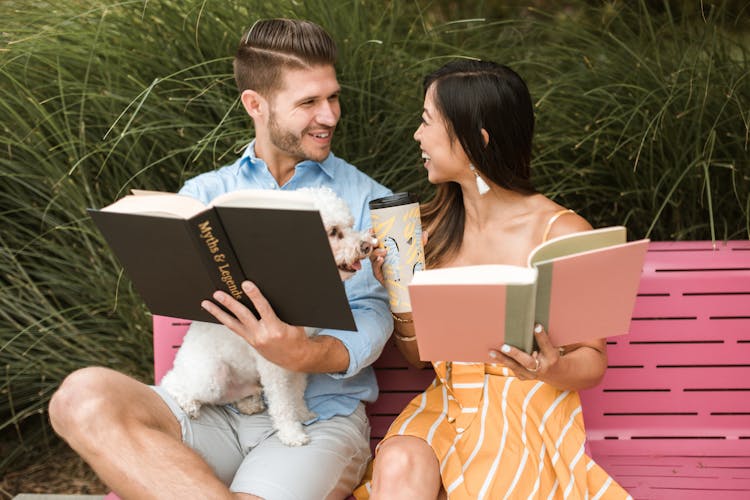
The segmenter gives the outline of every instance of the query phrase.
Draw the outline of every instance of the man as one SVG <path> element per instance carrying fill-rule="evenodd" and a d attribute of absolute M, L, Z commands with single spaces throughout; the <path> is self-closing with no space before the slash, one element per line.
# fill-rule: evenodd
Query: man
<path fill-rule="evenodd" d="M 198 419 L 190 419 L 165 392 L 103 367 L 87 367 L 68 376 L 50 402 L 51 424 L 115 492 L 127 498 L 230 498 L 303 499 L 345 498 L 358 483 L 369 457 L 369 428 L 362 402 L 374 400 L 378 392 L 371 363 L 377 358 L 392 328 L 385 292 L 376 283 L 365 260 L 362 270 L 345 284 L 358 332 L 324 330 L 318 337 L 308 338 L 302 328 L 281 322 L 252 282 L 242 286 L 260 313 L 260 321 L 227 294 L 217 292 L 212 299 L 231 310 L 238 319 L 223 312 L 216 304 L 206 299 L 201 305 L 252 345 L 266 358 L 286 368 L 309 373 L 306 403 L 319 417 L 306 428 L 312 442 L 300 447 L 285 447 L 275 436 L 268 414 L 240 415 L 230 407 L 204 407 Z M 306 21 L 274 19 L 258 21 L 242 40 L 233 64 L 243 106 L 254 122 L 256 136 L 237 163 L 190 179 L 180 191 L 206 202 L 227 191 L 245 188 L 289 189 L 325 185 L 335 190 L 350 205 L 359 229 L 369 226 L 368 200 L 389 194 L 388 190 L 331 153 L 331 140 L 340 115 L 339 92 L 334 66 L 336 45 L 321 27 Z"/>

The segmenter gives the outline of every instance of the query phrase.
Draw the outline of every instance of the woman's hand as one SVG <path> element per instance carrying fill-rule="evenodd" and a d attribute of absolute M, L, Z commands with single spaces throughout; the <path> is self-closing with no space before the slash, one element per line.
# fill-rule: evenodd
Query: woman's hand
<path fill-rule="evenodd" d="M 381 285 L 385 286 L 385 280 L 382 267 L 387 253 L 387 249 L 383 247 L 377 247 L 371 252 L 370 259 L 372 267 L 373 275 Z"/>
<path fill-rule="evenodd" d="M 385 280 L 382 267 L 388 250 L 384 246 L 378 245 L 373 251 L 370 256 L 373 274 L 374 276 L 381 285 L 385 286 Z M 428 233 L 425 229 L 422 233 L 422 243 L 423 247 L 427 244 L 428 238 Z M 375 232 L 371 230 L 372 237 L 376 237 Z"/>
<path fill-rule="evenodd" d="M 517 378 L 521 380 L 526 380 L 543 379 L 545 374 L 551 371 L 558 362 L 560 358 L 560 353 L 558 349 L 552 345 L 546 332 L 540 324 L 537 324 L 534 329 L 534 333 L 539 350 L 529 354 L 517 348 L 506 344 L 502 346 L 500 350 L 490 350 L 490 357 L 497 360 L 512 370 Z"/>
<path fill-rule="evenodd" d="M 593 387 L 600 382 L 607 368 L 606 339 L 602 339 L 565 346 L 564 355 L 562 350 L 552 345 L 547 334 L 541 325 L 536 325 L 534 333 L 539 350 L 530 355 L 514 347 L 506 345 L 502 346 L 500 350 L 490 350 L 490 357 L 499 361 L 512 370 L 517 377 L 522 380 L 541 380 L 561 390 L 580 390 Z"/>

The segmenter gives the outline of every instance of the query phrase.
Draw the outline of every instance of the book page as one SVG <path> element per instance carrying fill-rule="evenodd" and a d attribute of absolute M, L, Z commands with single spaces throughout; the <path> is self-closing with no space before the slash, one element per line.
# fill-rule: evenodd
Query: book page
<path fill-rule="evenodd" d="M 166 196 L 178 194 L 176 193 L 168 192 L 152 190 L 136 189 L 131 189 L 131 194 L 134 195 L 138 196 L 149 195 L 168 195 Z"/>
<path fill-rule="evenodd" d="M 529 267 L 539 262 L 546 261 L 559 257 L 625 243 L 626 241 L 626 228 L 623 226 L 613 226 L 570 234 L 551 239 L 537 246 L 530 254 L 528 258 Z"/>
<path fill-rule="evenodd" d="M 211 206 L 243 207 L 254 208 L 272 208 L 296 210 L 316 210 L 312 195 L 304 192 L 257 189 L 246 189 L 229 192 L 221 195 L 212 200 Z"/>
<path fill-rule="evenodd" d="M 125 213 L 149 215 L 157 215 L 176 218 L 183 218 L 187 219 L 205 210 L 206 206 L 197 199 L 187 196 L 174 193 L 150 192 L 147 194 L 138 194 L 128 195 L 113 203 L 101 209 L 101 211 L 108 212 Z"/>
<path fill-rule="evenodd" d="M 411 283 L 415 285 L 458 284 L 529 284 L 535 282 L 537 274 L 536 269 L 509 265 L 476 265 L 474 266 L 463 266 L 417 271 Z"/>

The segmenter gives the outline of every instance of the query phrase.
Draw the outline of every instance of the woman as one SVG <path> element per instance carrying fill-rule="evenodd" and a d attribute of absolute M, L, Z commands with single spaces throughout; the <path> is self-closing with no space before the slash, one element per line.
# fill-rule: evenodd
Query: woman
<path fill-rule="evenodd" d="M 584 453 L 585 436 L 578 390 L 597 385 L 607 368 L 605 340 L 554 348 L 539 324 L 534 331 L 539 350 L 530 355 L 506 344 L 490 352 L 497 364 L 433 362 L 437 378 L 423 394 L 416 397 L 398 417 L 379 446 L 371 474 L 355 493 L 356 498 L 398 499 L 555 498 L 628 498 L 627 493 Z M 551 238 L 592 228 L 586 220 L 535 191 L 529 178 L 534 118 L 531 99 L 525 82 L 510 68 L 490 62 L 461 60 L 450 63 L 425 78 L 425 98 L 421 124 L 413 136 L 420 145 L 429 181 L 438 185 L 435 198 L 423 207 L 423 226 L 430 236 L 425 248 L 427 268 L 488 264 L 526 265 L 527 254 L 538 244 Z M 394 337 L 401 351 L 412 364 L 420 365 L 411 313 L 395 315 Z M 373 256 L 373 270 L 382 282 L 383 250 Z"/>

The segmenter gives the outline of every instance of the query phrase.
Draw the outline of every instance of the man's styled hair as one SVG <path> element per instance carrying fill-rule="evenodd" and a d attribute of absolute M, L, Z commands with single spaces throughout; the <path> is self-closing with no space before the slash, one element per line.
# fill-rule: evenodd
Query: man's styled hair
<path fill-rule="evenodd" d="M 335 43 L 327 32 L 320 26 L 309 21 L 290 19 L 266 19 L 257 21 L 245 34 L 240 42 L 233 64 L 236 83 L 240 92 L 251 89 L 265 96 L 270 96 L 281 85 L 282 69 L 305 69 L 321 65 L 335 65 L 337 50 Z"/>

